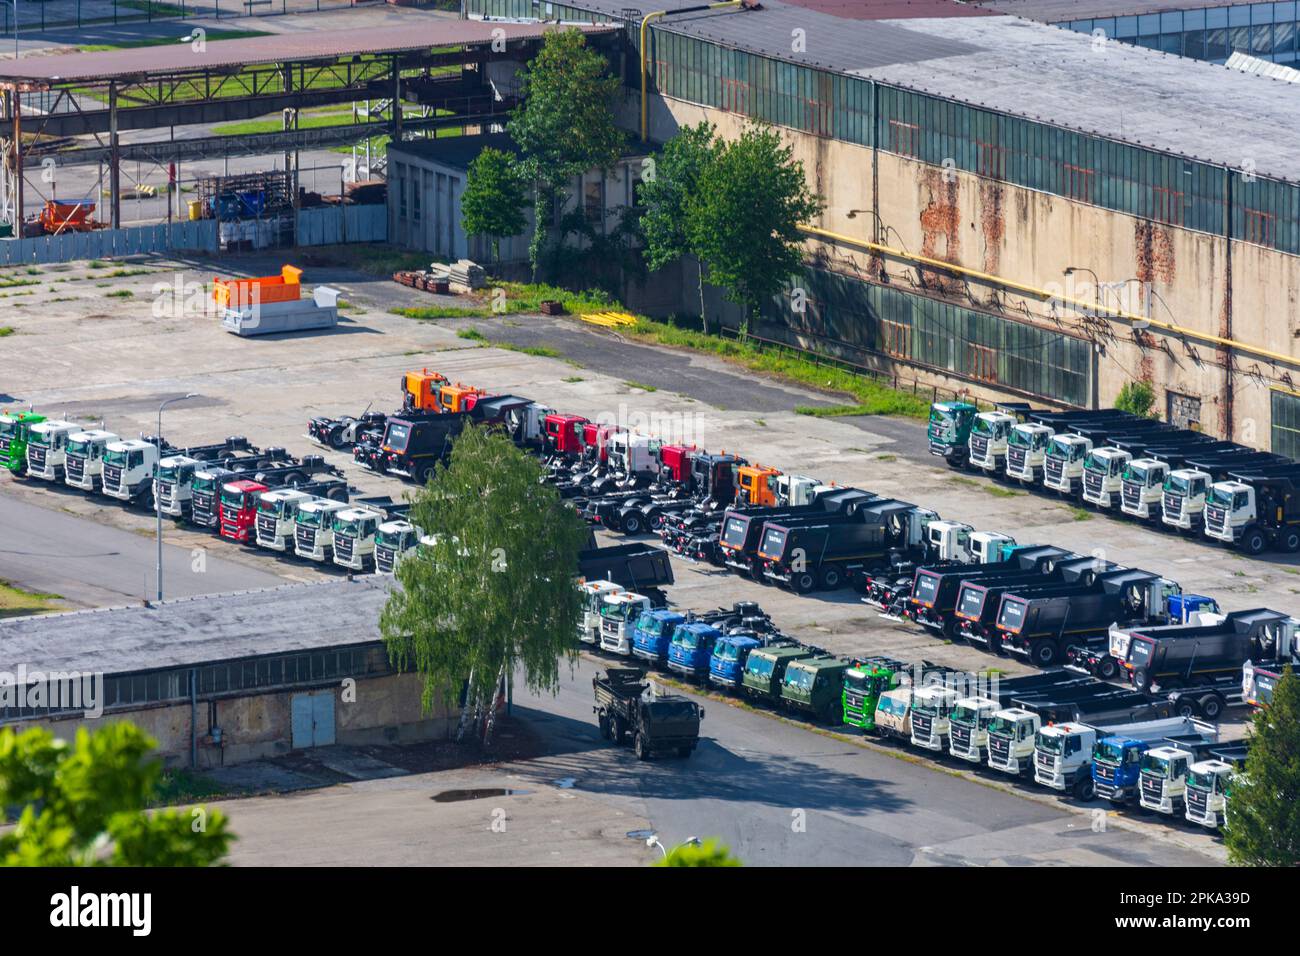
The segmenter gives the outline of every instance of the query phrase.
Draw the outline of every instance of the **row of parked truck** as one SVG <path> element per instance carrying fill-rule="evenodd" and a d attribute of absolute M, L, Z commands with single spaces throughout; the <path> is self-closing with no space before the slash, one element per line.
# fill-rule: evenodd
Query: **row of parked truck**
<path fill-rule="evenodd" d="M 1063 411 L 1036 410 L 1023 403 L 1002 403 L 985 412 L 966 402 L 935 402 L 931 407 L 927 436 L 931 453 L 945 459 L 951 466 L 976 471 L 1082 502 L 1105 512 L 1238 547 L 1252 555 L 1270 548 L 1290 553 L 1300 550 L 1300 464 L 1291 459 L 1114 409 Z"/>

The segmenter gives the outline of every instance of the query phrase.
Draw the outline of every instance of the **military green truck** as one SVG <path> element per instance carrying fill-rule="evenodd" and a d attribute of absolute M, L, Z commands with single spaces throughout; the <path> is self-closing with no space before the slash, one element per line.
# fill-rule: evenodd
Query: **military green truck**
<path fill-rule="evenodd" d="M 781 698 L 782 681 L 788 666 L 792 661 L 814 657 L 818 654 L 814 649 L 802 646 L 770 646 L 752 650 L 746 660 L 740 687 L 746 695 L 769 704 L 776 704 Z"/>
<path fill-rule="evenodd" d="M 27 468 L 27 450 L 31 426 L 45 421 L 47 417 L 30 411 L 24 412 L 5 411 L 0 417 L 0 463 L 16 476 L 25 475 Z"/>
<path fill-rule="evenodd" d="M 969 456 L 969 445 L 972 423 L 978 410 L 972 403 L 955 402 L 936 402 L 931 405 L 927 432 L 930 454 L 942 457 L 951 467 L 962 468 L 966 466 Z"/>
<path fill-rule="evenodd" d="M 819 656 L 791 661 L 781 682 L 781 703 L 787 709 L 812 715 L 816 719 L 827 724 L 838 725 L 842 722 L 844 675 L 853 665 L 853 661 L 829 656 Z"/>
<path fill-rule="evenodd" d="M 907 664 L 883 659 L 872 659 L 858 664 L 845 672 L 842 697 L 842 720 L 844 724 L 869 732 L 875 730 L 875 713 L 880 694 L 893 689 L 899 685 L 899 674 L 907 669 Z"/>
<path fill-rule="evenodd" d="M 602 737 L 621 745 L 631 736 L 636 756 L 641 760 L 647 760 L 657 753 L 670 752 L 688 758 L 698 745 L 700 724 L 705 711 L 694 701 L 682 695 L 654 693 L 645 678 L 645 671 L 638 668 L 612 667 L 593 678 L 595 701 L 594 711 Z"/>

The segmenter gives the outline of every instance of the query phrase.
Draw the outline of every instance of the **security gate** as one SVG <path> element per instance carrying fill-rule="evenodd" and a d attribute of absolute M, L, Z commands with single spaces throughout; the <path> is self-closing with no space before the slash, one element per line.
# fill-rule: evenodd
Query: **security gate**
<path fill-rule="evenodd" d="M 315 693 L 296 694 L 291 697 L 291 745 L 294 750 L 335 744 L 335 711 L 333 690 Z"/>

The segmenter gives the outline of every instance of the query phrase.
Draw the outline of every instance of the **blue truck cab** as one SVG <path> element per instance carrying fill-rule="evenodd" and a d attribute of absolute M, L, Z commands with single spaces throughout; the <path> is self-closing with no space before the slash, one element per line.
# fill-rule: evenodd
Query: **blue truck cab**
<path fill-rule="evenodd" d="M 671 670 L 703 682 L 709 673 L 709 663 L 715 641 L 724 636 L 719 629 L 710 624 L 696 621 L 679 624 L 674 630 L 668 652 L 667 666 Z"/>
<path fill-rule="evenodd" d="M 727 688 L 736 688 L 740 686 L 744 665 L 751 650 L 762 645 L 761 641 L 749 635 L 739 634 L 719 637 L 714 643 L 709 662 L 709 682 Z"/>
<path fill-rule="evenodd" d="M 1120 736 L 1108 736 L 1098 739 L 1093 748 L 1091 772 L 1096 793 L 1099 798 L 1106 799 L 1117 805 L 1126 803 L 1138 793 L 1141 758 L 1146 751 L 1159 745 L 1161 741 L 1147 741 Z"/>
<path fill-rule="evenodd" d="M 634 629 L 632 651 L 633 656 L 660 665 L 667 661 L 670 643 L 675 629 L 688 619 L 685 614 L 661 608 L 643 612 L 638 620 Z"/>

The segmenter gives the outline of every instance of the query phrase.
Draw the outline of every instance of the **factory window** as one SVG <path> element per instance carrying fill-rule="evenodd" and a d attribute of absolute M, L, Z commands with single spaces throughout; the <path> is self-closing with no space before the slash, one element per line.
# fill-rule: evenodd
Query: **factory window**
<path fill-rule="evenodd" d="M 1270 450 L 1274 453 L 1293 458 L 1300 458 L 1300 396 L 1289 392 L 1274 390 L 1272 394 Z"/>
<path fill-rule="evenodd" d="M 977 140 L 978 152 L 978 174 L 991 179 L 1001 180 L 1005 178 L 1006 160 L 1006 148 L 990 143 Z"/>
<path fill-rule="evenodd" d="M 598 226 L 603 223 L 604 215 L 604 184 L 603 179 L 594 179 L 587 182 L 584 187 L 584 214 L 588 223 Z"/>
<path fill-rule="evenodd" d="M 1183 193 L 1166 187 L 1153 187 L 1153 205 L 1152 216 L 1155 220 L 1173 225 L 1181 225 L 1183 216 Z"/>
<path fill-rule="evenodd" d="M 721 98 L 720 107 L 725 111 L 743 114 L 748 114 L 749 84 L 742 80 L 722 78 Z"/>
<path fill-rule="evenodd" d="M 818 136 L 828 136 L 830 132 L 830 105 L 814 98 L 804 98 L 804 129 Z"/>
<path fill-rule="evenodd" d="M 671 70 L 671 64 L 666 60 L 656 59 L 652 61 L 653 65 L 653 79 L 655 88 L 662 93 L 667 95 L 672 93 L 670 88 Z"/>
<path fill-rule="evenodd" d="M 971 377 L 982 381 L 991 383 L 998 381 L 997 370 L 997 353 L 992 349 L 981 345 L 970 344 L 968 357 Z"/>
<path fill-rule="evenodd" d="M 1087 202 L 1091 201 L 1094 171 L 1091 169 L 1067 163 L 1063 165 L 1062 186 L 1062 194 L 1072 199 Z"/>
<path fill-rule="evenodd" d="M 911 328 L 903 323 L 882 318 L 881 323 L 882 342 L 881 346 L 883 351 L 892 356 L 902 358 L 911 358 Z"/>
<path fill-rule="evenodd" d="M 420 179 L 420 171 L 416 170 L 416 176 L 412 183 L 412 202 L 411 209 L 412 213 L 411 217 L 413 222 L 419 222 L 421 219 L 422 191 Z"/>
<path fill-rule="evenodd" d="M 890 120 L 891 150 L 900 155 L 915 157 L 919 157 L 919 143 L 920 137 L 918 124 L 909 123 L 897 120 Z"/>
<path fill-rule="evenodd" d="M 1274 245 L 1276 215 L 1249 209 L 1244 209 L 1244 227 L 1242 237 L 1245 241 L 1256 244 L 1268 246 Z"/>
<path fill-rule="evenodd" d="M 410 185 L 409 179 L 404 174 L 407 167 L 398 166 L 397 169 L 399 209 L 399 219 L 406 219 L 408 215 L 408 207 L 407 196 Z"/>

